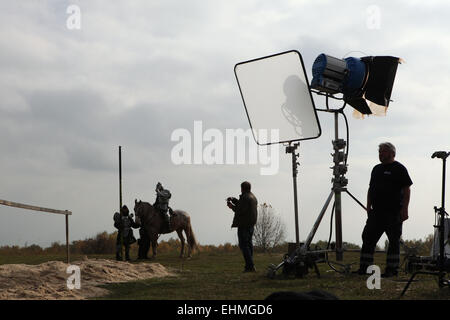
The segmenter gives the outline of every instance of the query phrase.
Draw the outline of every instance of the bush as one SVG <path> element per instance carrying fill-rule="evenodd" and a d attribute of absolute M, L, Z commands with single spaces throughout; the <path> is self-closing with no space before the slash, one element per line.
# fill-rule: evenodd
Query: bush
<path fill-rule="evenodd" d="M 259 248 L 264 252 L 271 250 L 275 247 L 283 243 L 285 238 L 286 231 L 285 230 L 285 225 L 279 216 L 276 215 L 274 210 L 270 204 L 264 203 L 258 206 L 258 216 L 254 231 L 254 241 L 255 247 Z"/>

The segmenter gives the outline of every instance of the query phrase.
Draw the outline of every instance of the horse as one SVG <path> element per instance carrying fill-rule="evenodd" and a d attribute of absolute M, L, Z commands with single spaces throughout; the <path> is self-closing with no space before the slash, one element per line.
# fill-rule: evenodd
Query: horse
<path fill-rule="evenodd" d="M 161 232 L 164 222 L 159 211 L 153 207 L 150 203 L 146 202 L 138 201 L 135 198 L 135 203 L 134 210 L 136 218 L 136 222 L 145 228 L 146 230 L 152 246 L 153 256 L 151 257 L 155 258 L 157 253 L 157 241 L 160 234 L 169 233 L 176 231 L 181 242 L 181 247 L 180 258 L 183 258 L 184 254 L 185 239 L 182 232 L 184 231 L 186 235 L 188 246 L 188 257 L 190 257 L 193 250 L 198 249 L 198 245 L 191 224 L 189 214 L 181 210 L 174 210 L 171 219 L 170 228 L 169 232 Z"/>

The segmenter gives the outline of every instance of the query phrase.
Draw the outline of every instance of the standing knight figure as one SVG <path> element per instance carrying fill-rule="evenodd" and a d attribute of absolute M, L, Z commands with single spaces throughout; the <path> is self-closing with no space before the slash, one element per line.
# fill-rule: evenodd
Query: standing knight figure
<path fill-rule="evenodd" d="M 123 205 L 119 212 L 116 212 L 113 217 L 114 223 L 114 227 L 118 229 L 117 237 L 116 242 L 116 261 L 122 261 L 122 247 L 125 246 L 125 257 L 126 261 L 131 261 L 129 254 L 130 250 L 130 245 L 136 242 L 133 232 L 132 228 L 137 228 L 141 226 L 133 220 L 133 214 L 129 215 L 129 210 L 127 206 Z"/>
<path fill-rule="evenodd" d="M 153 206 L 159 210 L 163 219 L 164 223 L 164 225 L 161 231 L 161 233 L 166 233 L 170 232 L 171 227 L 170 224 L 170 215 L 172 211 L 172 210 L 169 206 L 169 199 L 171 198 L 171 194 L 169 190 L 163 188 L 162 184 L 159 181 L 155 188 L 156 194 L 156 200 Z"/>

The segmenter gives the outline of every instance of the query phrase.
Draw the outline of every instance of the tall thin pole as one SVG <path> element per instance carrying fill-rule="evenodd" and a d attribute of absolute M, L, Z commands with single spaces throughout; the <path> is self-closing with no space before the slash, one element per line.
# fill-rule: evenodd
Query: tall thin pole
<path fill-rule="evenodd" d="M 299 143 L 294 143 L 292 146 L 291 142 L 292 143 L 291 141 L 287 147 L 286 145 L 286 153 L 291 153 L 292 155 L 292 168 L 293 176 L 292 174 L 293 180 L 294 202 L 295 223 L 296 241 L 296 247 L 299 247 L 300 242 L 299 237 L 299 232 L 298 211 L 297 187 L 297 178 L 298 170 L 297 168 L 298 164 L 297 159 L 299 155 L 296 152 L 296 150 L 299 145 Z"/>
<path fill-rule="evenodd" d="M 442 183 L 442 195 L 441 202 L 439 228 L 440 228 L 439 237 L 439 273 L 440 271 L 439 285 L 441 288 L 442 284 L 442 272 L 444 271 L 445 253 L 445 226 L 446 228 L 445 221 L 445 187 L 446 181 L 445 183 L 446 177 L 446 159 L 447 155 L 442 158 L 443 162 Z"/>
<path fill-rule="evenodd" d="M 442 182 L 443 186 L 442 187 L 441 207 L 442 208 L 444 209 L 445 207 L 445 194 L 446 176 L 446 158 L 444 158 L 443 161 L 443 165 Z"/>
<path fill-rule="evenodd" d="M 121 146 L 119 146 L 119 211 L 118 211 L 121 215 L 122 201 L 122 170 L 121 151 Z M 121 244 L 120 251 L 121 257 L 123 257 L 123 247 L 124 241 L 123 236 L 123 232 L 120 232 L 120 246 Z"/>
<path fill-rule="evenodd" d="M 121 146 L 119 146 L 119 213 L 122 206 L 122 171 L 121 154 Z"/>
<path fill-rule="evenodd" d="M 297 188 L 297 176 L 298 172 L 297 167 L 297 154 L 295 153 L 295 149 L 297 145 L 295 145 L 295 147 L 292 153 L 292 157 L 293 175 L 293 180 L 294 200 L 295 219 L 296 237 L 296 245 L 298 248 L 299 244 L 299 228 L 298 213 L 298 209 Z"/>

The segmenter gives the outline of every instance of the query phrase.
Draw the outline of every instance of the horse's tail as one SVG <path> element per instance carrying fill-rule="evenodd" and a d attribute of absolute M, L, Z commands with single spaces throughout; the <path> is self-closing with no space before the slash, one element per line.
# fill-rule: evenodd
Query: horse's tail
<path fill-rule="evenodd" d="M 188 244 L 192 251 L 196 250 L 199 251 L 199 246 L 192 228 L 190 217 L 188 217 L 188 226 L 187 224 L 188 234 L 186 235 L 188 243 Z"/>

